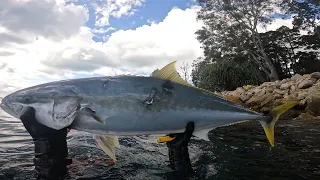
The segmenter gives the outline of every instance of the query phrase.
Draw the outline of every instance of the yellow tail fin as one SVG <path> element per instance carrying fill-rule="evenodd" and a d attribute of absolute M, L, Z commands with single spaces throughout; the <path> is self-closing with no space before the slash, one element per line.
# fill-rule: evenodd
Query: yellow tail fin
<path fill-rule="evenodd" d="M 268 140 L 272 147 L 274 146 L 274 128 L 276 123 L 281 115 L 295 106 L 299 104 L 300 103 L 295 101 L 293 102 L 288 102 L 282 105 L 278 106 L 274 108 L 269 112 L 271 117 L 272 118 L 268 121 L 260 121 L 263 127 Z"/>

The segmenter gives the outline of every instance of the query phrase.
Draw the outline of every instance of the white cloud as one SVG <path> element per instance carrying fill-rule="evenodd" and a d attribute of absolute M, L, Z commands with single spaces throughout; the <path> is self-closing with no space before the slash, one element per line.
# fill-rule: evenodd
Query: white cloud
<path fill-rule="evenodd" d="M 97 34 L 104 34 L 110 31 L 112 31 L 116 30 L 116 29 L 112 27 L 107 27 L 109 28 L 95 28 L 91 30 L 92 33 Z"/>
<path fill-rule="evenodd" d="M 86 9 L 82 6 L 77 6 L 73 4 L 64 5 L 63 3 L 57 4 L 55 0 L 40 0 L 42 1 L 34 0 L 23 1 L 13 0 L 0 0 L 0 24 L 6 31 L 13 32 L 21 37 L 30 37 L 27 39 L 34 39 L 39 36 L 56 40 L 62 38 L 66 38 L 80 31 L 80 27 L 88 20 L 88 13 Z"/>
<path fill-rule="evenodd" d="M 155 22 L 130 30 L 116 30 L 111 28 L 99 27 L 92 28 L 86 27 L 85 23 L 88 19 L 88 10 L 83 6 L 71 4 L 65 5 L 66 0 L 46 0 L 4 1 L 0 1 L 0 97 L 5 95 L 17 89 L 49 81 L 76 77 L 80 74 L 84 76 L 101 75 L 138 74 L 149 74 L 155 70 L 177 59 L 179 68 L 183 61 L 191 65 L 196 58 L 202 55 L 201 45 L 196 39 L 195 31 L 201 28 L 202 24 L 196 20 L 196 13 L 200 7 L 194 7 L 184 10 L 173 8 L 161 22 Z M 141 6 L 142 0 L 138 1 L 121 0 L 123 1 L 103 1 L 111 3 L 96 7 L 100 20 L 104 11 L 113 16 L 118 17 L 132 13 L 132 7 Z M 102 34 L 110 30 L 115 31 L 104 37 L 106 41 L 102 42 L 95 42 L 92 38 L 97 34 Z M 120 10 L 122 6 L 131 7 Z M 107 25 L 101 21 L 100 26 Z M 3 18 L 2 14 L 6 14 L 6 18 Z M 111 4 L 116 4 L 110 8 Z"/>
<path fill-rule="evenodd" d="M 69 40 L 65 41 L 57 46 L 50 44 L 51 50 L 47 57 L 42 60 L 42 64 L 48 66 L 41 70 L 47 73 L 60 73 L 74 71 L 90 72 L 99 71 L 100 68 L 107 67 L 117 69 L 129 69 L 133 72 L 139 72 L 147 74 L 152 72 L 154 69 L 159 68 L 174 60 L 183 61 L 189 61 L 191 66 L 193 60 L 202 54 L 199 43 L 195 37 L 194 32 L 202 26 L 195 19 L 197 8 L 188 9 L 184 11 L 180 9 L 174 8 L 163 21 L 157 24 L 145 25 L 133 30 L 120 30 L 113 33 L 109 36 L 107 42 L 95 42 L 91 39 L 92 35 L 89 28 L 82 28 L 81 32 L 76 36 L 71 37 Z M 57 47 L 56 49 L 52 47 Z"/>
<path fill-rule="evenodd" d="M 136 7 L 141 7 L 145 1 L 146 0 L 102 0 L 104 1 L 100 2 L 95 1 L 96 5 L 95 14 L 96 12 L 96 20 L 95 25 L 98 26 L 105 26 L 109 25 L 109 18 L 112 17 L 119 18 L 123 16 L 128 16 L 132 15 L 137 11 Z"/>
<path fill-rule="evenodd" d="M 274 20 L 271 24 L 267 25 L 268 26 L 264 28 L 260 26 L 259 28 L 258 26 L 258 32 L 263 32 L 272 31 L 270 30 L 274 31 L 282 26 L 286 26 L 290 28 L 294 27 L 293 26 L 292 23 L 293 19 L 292 18 L 288 19 L 287 19 L 278 18 Z"/>
<path fill-rule="evenodd" d="M 60 79 L 73 78 L 79 73 L 90 76 L 94 74 L 107 75 L 114 75 L 135 73 L 136 74 L 150 74 L 154 69 L 159 68 L 174 60 L 187 61 L 191 61 L 202 54 L 199 43 L 195 38 L 194 32 L 201 27 L 200 23 L 195 20 L 197 8 L 192 8 L 185 10 L 174 8 L 162 22 L 149 25 L 145 25 L 133 30 L 119 30 L 112 33 L 109 37 L 104 37 L 109 40 L 105 42 L 96 42 L 92 40 L 94 33 L 102 33 L 114 29 L 98 28 L 91 29 L 83 25 L 88 17 L 87 9 L 79 5 L 77 6 L 72 4 L 66 5 L 64 0 L 54 4 L 55 1 L 44 1 L 28 0 L 19 5 L 20 1 L 1 2 L 0 14 L 5 12 L 7 15 L 6 19 L 0 17 L 0 35 L 2 35 L 11 46 L 0 46 L 0 62 L 4 62 L 0 69 L 0 96 L 3 96 L 14 90 L 37 84 Z M 35 20 L 27 20 L 27 15 L 30 11 L 40 17 L 37 17 L 42 24 L 42 28 L 39 27 L 40 23 Z M 30 39 L 26 34 L 34 35 Z M 20 11 L 17 13 L 12 13 L 16 10 Z M 68 26 L 71 30 L 65 30 Z M 121 5 L 121 1 L 116 2 Z M 134 4 L 138 5 L 137 0 Z M 8 9 L 11 13 L 7 13 Z M 120 12 L 127 12 L 123 10 Z"/>

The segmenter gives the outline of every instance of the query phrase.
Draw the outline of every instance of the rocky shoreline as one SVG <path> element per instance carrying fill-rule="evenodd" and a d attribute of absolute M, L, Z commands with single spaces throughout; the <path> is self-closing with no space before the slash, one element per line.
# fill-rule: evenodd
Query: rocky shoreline
<path fill-rule="evenodd" d="M 238 104 L 244 105 L 244 106 L 256 111 L 262 112 L 266 112 L 275 107 L 284 103 L 288 101 L 300 101 L 300 105 L 296 108 L 285 113 L 285 118 L 296 119 L 320 119 L 320 72 L 313 72 L 315 73 L 301 75 L 297 74 L 290 78 L 284 79 L 280 81 L 270 82 L 266 82 L 258 86 L 248 85 L 242 87 L 238 87 L 235 91 L 226 91 L 218 93 L 224 97 Z"/>

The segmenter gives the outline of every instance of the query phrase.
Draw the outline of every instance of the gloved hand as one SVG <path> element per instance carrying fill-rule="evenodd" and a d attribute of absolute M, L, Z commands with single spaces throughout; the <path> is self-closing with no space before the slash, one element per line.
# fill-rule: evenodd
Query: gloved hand
<path fill-rule="evenodd" d="M 33 139 L 35 147 L 34 151 L 35 151 L 34 165 L 39 178 L 48 179 L 53 179 L 57 180 L 62 178 L 68 174 L 68 170 L 66 166 L 72 163 L 71 159 L 67 159 L 68 151 L 66 139 L 67 133 L 67 128 L 59 130 L 52 129 L 48 127 L 37 122 L 35 115 L 35 109 L 29 106 L 20 118 L 26 129 L 29 133 Z"/>
<path fill-rule="evenodd" d="M 194 129 L 194 122 L 190 122 L 186 125 L 186 129 L 184 133 L 169 134 L 171 135 L 168 135 L 175 138 L 171 141 L 167 142 L 167 146 L 170 146 L 172 148 L 182 146 L 188 146 L 188 144 L 192 136 Z"/>
<path fill-rule="evenodd" d="M 186 129 L 184 133 L 174 134 L 168 135 L 175 138 L 171 141 L 167 142 L 167 146 L 169 150 L 169 157 L 170 165 L 171 169 L 175 171 L 175 172 L 178 177 L 182 177 L 189 176 L 194 174 L 194 172 L 192 168 L 188 151 L 188 144 L 192 136 L 194 129 L 194 124 L 195 123 L 191 122 L 187 124 Z"/>

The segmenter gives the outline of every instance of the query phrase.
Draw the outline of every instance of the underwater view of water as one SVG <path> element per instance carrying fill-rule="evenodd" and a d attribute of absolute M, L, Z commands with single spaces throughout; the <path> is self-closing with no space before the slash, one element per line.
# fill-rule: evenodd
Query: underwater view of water
<path fill-rule="evenodd" d="M 279 120 L 275 130 L 276 145 L 272 149 L 267 141 L 262 128 L 257 121 L 247 122 L 230 126 L 218 128 L 209 133 L 210 142 L 193 138 L 190 143 L 189 149 L 191 160 L 197 176 L 192 179 L 208 179 L 215 180 L 226 179 L 235 180 L 239 179 L 250 180 L 265 180 L 320 179 L 320 121 L 312 120 Z M 116 153 L 118 161 L 114 164 L 109 164 L 109 158 L 96 146 L 91 134 L 74 130 L 72 130 L 68 135 L 69 156 L 73 159 L 73 164 L 68 167 L 72 179 L 119 179 L 123 180 L 152 179 L 158 180 L 165 179 L 175 179 L 168 165 L 168 151 L 165 144 L 158 144 L 156 140 L 157 136 L 147 136 L 119 137 L 121 148 Z M 36 179 L 32 162 L 33 156 L 33 145 L 32 140 L 19 119 L 11 117 L 0 109 L 0 180 Z"/>

